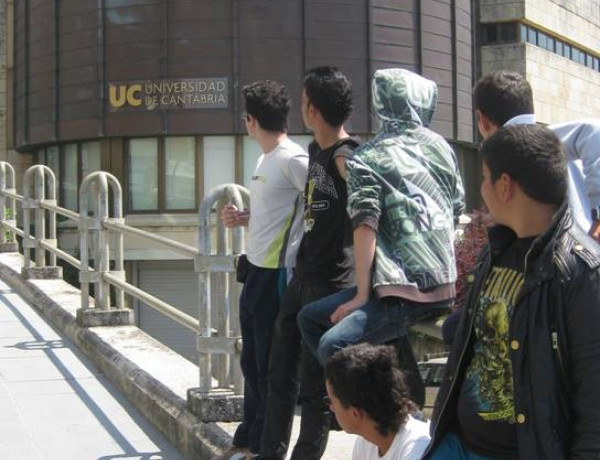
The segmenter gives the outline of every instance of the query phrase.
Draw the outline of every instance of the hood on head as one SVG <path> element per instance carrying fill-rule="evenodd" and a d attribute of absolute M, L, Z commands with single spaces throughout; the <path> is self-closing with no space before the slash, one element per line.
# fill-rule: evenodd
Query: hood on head
<path fill-rule="evenodd" d="M 377 115 L 384 123 L 396 121 L 414 122 L 425 126 L 429 126 L 437 104 L 438 92 L 436 83 L 406 69 L 382 69 L 375 72 L 372 82 L 373 106 Z"/>

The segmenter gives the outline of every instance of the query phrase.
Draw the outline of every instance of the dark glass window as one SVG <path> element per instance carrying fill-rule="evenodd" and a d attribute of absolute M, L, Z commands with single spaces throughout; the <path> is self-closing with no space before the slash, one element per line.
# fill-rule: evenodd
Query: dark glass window
<path fill-rule="evenodd" d="M 546 48 L 547 46 L 547 40 L 548 38 L 546 34 L 542 32 L 538 32 L 537 37 L 538 35 L 538 46 L 542 48 Z"/>
<path fill-rule="evenodd" d="M 595 57 L 593 57 L 593 69 L 597 71 L 600 70 L 600 65 L 599 58 Z"/>
<path fill-rule="evenodd" d="M 498 41 L 498 36 L 496 24 L 491 24 L 493 25 L 486 25 L 484 28 L 484 37 L 486 44 L 495 43 Z"/>
<path fill-rule="evenodd" d="M 564 43 L 561 41 L 560 40 L 556 40 L 555 51 L 558 55 L 563 56 L 563 51 Z"/>
<path fill-rule="evenodd" d="M 570 59 L 571 59 L 571 46 L 565 43 L 563 49 L 563 57 Z"/>
<path fill-rule="evenodd" d="M 590 55 L 586 53 L 586 66 L 590 68 L 593 68 L 593 57 Z"/>
<path fill-rule="evenodd" d="M 547 49 L 552 52 L 556 51 L 555 50 L 555 44 L 556 40 L 554 38 L 550 37 L 548 37 L 547 40 L 546 49 Z"/>
<path fill-rule="evenodd" d="M 513 42 L 517 40 L 517 24 L 513 23 L 508 23 L 510 24 L 502 24 L 501 29 L 501 40 L 504 42 Z"/>
<path fill-rule="evenodd" d="M 537 45 L 537 32 L 536 30 L 532 28 L 528 28 L 527 41 L 532 44 Z"/>
<path fill-rule="evenodd" d="M 527 37 L 528 27 L 525 25 L 521 24 L 520 29 L 520 40 L 523 41 L 527 41 Z"/>

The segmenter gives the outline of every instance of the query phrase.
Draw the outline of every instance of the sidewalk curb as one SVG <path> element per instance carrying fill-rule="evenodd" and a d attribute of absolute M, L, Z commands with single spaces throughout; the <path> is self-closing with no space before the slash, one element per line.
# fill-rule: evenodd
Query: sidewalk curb
<path fill-rule="evenodd" d="M 0 278 L 46 317 L 52 325 L 67 336 L 144 416 L 152 423 L 159 432 L 189 460 L 207 460 L 220 453 L 231 445 L 231 437 L 215 423 L 204 423 L 198 420 L 194 414 L 188 410 L 186 399 L 180 396 L 171 388 L 133 362 L 133 358 L 113 345 L 117 341 L 127 347 L 127 341 L 131 341 L 131 350 L 139 349 L 140 342 L 149 349 L 158 363 L 169 359 L 177 366 L 176 360 L 185 360 L 158 342 L 135 326 L 125 326 L 82 328 L 76 322 L 75 316 L 57 302 L 39 286 L 39 280 L 27 280 L 3 259 L 9 254 L 1 254 L 0 259 Z M 62 283 L 61 290 L 67 295 L 80 296 L 80 291 L 62 280 L 52 280 L 52 283 Z M 108 331 L 114 340 L 109 341 L 103 336 Z M 19 254 L 10 252 L 10 257 L 16 258 Z M 186 361 L 186 366 L 191 364 Z"/>

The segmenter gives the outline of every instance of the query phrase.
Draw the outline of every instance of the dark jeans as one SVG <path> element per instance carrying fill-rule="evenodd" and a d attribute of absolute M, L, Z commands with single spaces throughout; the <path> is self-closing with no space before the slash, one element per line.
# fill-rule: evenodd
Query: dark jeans
<path fill-rule="evenodd" d="M 263 427 L 267 395 L 267 381 L 269 353 L 275 321 L 280 308 L 282 293 L 286 283 L 286 269 L 272 269 L 260 268 L 250 264 L 247 277 L 240 298 L 240 320 L 243 344 L 241 356 L 241 368 L 245 379 L 244 394 L 244 417 L 242 423 L 238 426 L 233 439 L 233 444 L 238 447 L 249 447 L 254 453 L 259 451 Z"/>
<path fill-rule="evenodd" d="M 322 368 L 310 351 L 301 344 L 301 338 L 297 323 L 297 315 L 304 305 L 338 291 L 331 287 L 321 287 L 303 284 L 294 276 L 284 295 L 280 312 L 277 317 L 271 349 L 269 372 L 269 388 L 267 408 L 259 459 L 269 459 L 280 460 L 284 459 L 289 446 L 294 413 L 299 393 L 302 404 L 302 412 L 300 434 L 291 456 L 292 460 L 319 460 L 323 454 L 327 443 L 331 414 L 323 399 L 326 393 L 324 384 Z"/>
<path fill-rule="evenodd" d="M 407 334 L 410 327 L 420 321 L 446 312 L 451 304 L 452 300 L 432 304 L 418 303 L 395 297 L 378 298 L 374 293 L 365 305 L 351 313 L 335 325 L 330 321 L 330 317 L 337 307 L 353 298 L 357 290 L 352 287 L 307 305 L 298 316 L 298 322 L 304 342 L 324 366 L 331 355 L 347 346 L 363 342 L 382 344 L 394 342 L 400 353 L 400 365 L 409 373 L 407 381 L 411 398 L 422 408 L 425 392 L 424 385 L 416 367 L 416 361 Z"/>

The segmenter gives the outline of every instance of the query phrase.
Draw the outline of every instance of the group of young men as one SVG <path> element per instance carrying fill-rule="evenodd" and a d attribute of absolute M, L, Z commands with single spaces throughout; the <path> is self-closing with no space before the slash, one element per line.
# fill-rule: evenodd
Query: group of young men
<path fill-rule="evenodd" d="M 482 197 L 496 224 L 489 232 L 490 245 L 480 255 L 467 301 L 448 321 L 452 346 L 445 379 L 436 404 L 429 439 L 428 425 L 412 417 L 424 403 L 424 389 L 406 333 L 419 320 L 448 312 L 455 295 L 454 229 L 464 206 L 464 193 L 455 154 L 445 140 L 428 128 L 437 104 L 436 83 L 403 69 L 378 70 L 373 77 L 373 107 L 381 125 L 375 137 L 364 144 L 343 129 L 353 109 L 351 83 L 336 67 L 317 67 L 304 74 L 301 107 L 304 124 L 315 135 L 307 153 L 286 136 L 290 98 L 285 88 L 275 81 L 260 81 L 243 88 L 246 128 L 263 150 L 250 184 L 251 212 L 226 205 L 222 215 L 226 226 L 248 225 L 247 257 L 249 264 L 240 302 L 243 347 L 241 364 L 245 379 L 244 419 L 235 433 L 232 449 L 219 458 L 285 459 L 290 442 L 292 421 L 299 397 L 302 405 L 300 434 L 290 456 L 294 460 L 319 460 L 325 451 L 330 427 L 337 425 L 360 436 L 354 450 L 353 459 L 436 459 L 593 458 L 600 455 L 599 398 L 594 391 L 600 383 L 600 334 L 594 324 L 600 317 L 600 181 L 600 124 L 592 121 L 545 127 L 535 125 L 531 89 L 522 75 L 498 71 L 479 80 L 474 96 L 478 126 L 484 139 Z"/>

